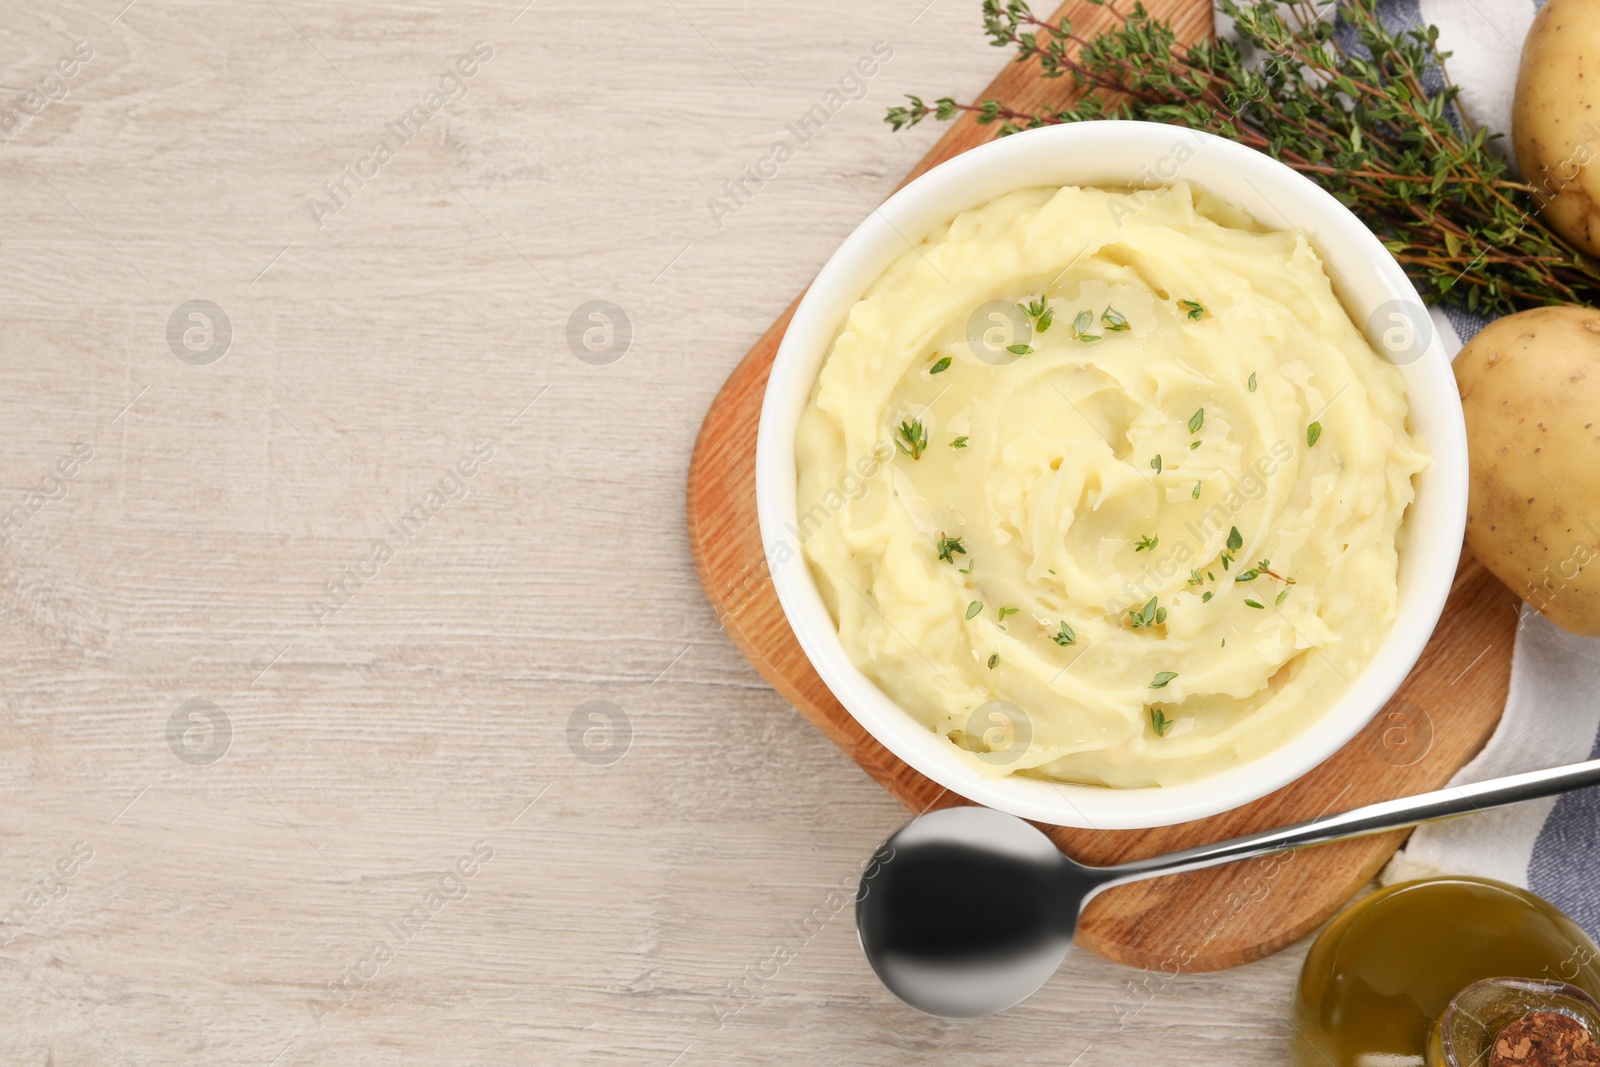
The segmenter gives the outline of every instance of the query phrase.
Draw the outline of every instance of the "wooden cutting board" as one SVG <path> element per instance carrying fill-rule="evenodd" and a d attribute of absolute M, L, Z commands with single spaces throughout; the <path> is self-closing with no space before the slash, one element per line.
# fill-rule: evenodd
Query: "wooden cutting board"
<path fill-rule="evenodd" d="M 1205 820 L 1149 830 L 1108 832 L 1043 826 L 1064 852 L 1083 863 L 1102 864 L 1153 855 L 1438 787 L 1478 751 L 1499 720 L 1507 692 L 1519 600 L 1469 556 L 1463 558 L 1443 619 L 1415 670 L 1395 698 L 1354 741 L 1303 779 L 1255 803 Z M 967 803 L 899 761 L 860 727 L 831 694 L 801 651 L 773 590 L 759 537 L 754 491 L 754 456 L 760 404 L 779 342 L 794 310 L 792 304 L 734 370 L 705 417 L 691 463 L 687 500 L 689 534 L 702 584 L 733 642 L 770 683 L 828 737 L 914 812 Z M 1077 943 L 1113 961 L 1167 972 L 1216 970 L 1262 958 L 1305 935 L 1334 913 L 1373 877 L 1407 835 L 1400 832 L 1130 885 L 1105 892 L 1089 904 L 1077 929 Z M 1031 64 L 1010 64 L 983 94 L 1028 106 L 1059 107 L 1075 95 L 1069 79 L 1043 80 Z M 1211 0 L 1145 0 L 1152 13 L 1169 19 L 1183 40 L 1196 40 L 1211 31 Z M 995 127 L 958 119 L 906 180 L 994 136 Z M 1103 8 L 1070 1 L 1052 18 L 1070 17 L 1081 30 L 1091 31 L 1111 18 Z"/>

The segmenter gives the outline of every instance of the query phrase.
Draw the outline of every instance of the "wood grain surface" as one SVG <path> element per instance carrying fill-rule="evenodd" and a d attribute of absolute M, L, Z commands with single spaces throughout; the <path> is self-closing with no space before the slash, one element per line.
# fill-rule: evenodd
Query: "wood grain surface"
<path fill-rule="evenodd" d="M 1480 748 L 1498 722 L 1508 687 L 1518 601 L 1474 560 L 1464 556 L 1445 616 L 1421 661 L 1389 705 L 1341 752 L 1289 787 L 1240 809 L 1194 823 L 1143 831 L 1115 832 L 1046 827 L 1057 844 L 1081 863 L 1104 864 L 1154 855 L 1440 786 Z M 761 396 L 793 304 L 746 355 L 706 416 L 689 474 L 689 530 L 702 581 L 731 638 L 774 687 L 909 808 L 918 811 L 965 802 L 899 761 L 852 719 L 813 670 L 788 626 L 772 587 L 756 521 L 753 463 Z M 1407 835 L 1399 832 L 1292 854 L 1113 889 L 1092 900 L 1077 928 L 1077 943 L 1109 959 L 1144 969 L 1205 971 L 1237 966 L 1276 952 L 1325 921 L 1373 877 Z M 1075 92 L 1068 80 L 1045 82 L 1025 65 L 1011 65 L 983 95 L 1058 107 Z M 991 138 L 994 130 L 968 119 L 957 121 L 910 176 Z M 1160 0 L 1148 5 L 1191 39 L 1210 30 L 1210 2 Z M 1068 2 L 1055 17 L 1070 14 L 1079 6 Z"/>
<path fill-rule="evenodd" d="M 975 98 L 1004 58 L 982 40 L 977 0 L 754 4 L 724 0 L 310 2 L 306 0 L 0 0 L 0 115 L 40 86 L 56 97 L 0 137 L 0 524 L 0 610 L 0 1064 L 27 1067 L 421 1067 L 837 1065 L 1269 1065 L 1287 1060 L 1289 999 L 1304 946 L 1219 974 L 1140 972 L 1076 951 L 1041 994 L 1004 1016 L 960 1025 L 917 1016 L 878 987 L 838 896 L 905 809 L 775 692 L 729 640 L 700 590 L 684 529 L 684 482 L 702 417 L 739 360 L 854 226 L 933 146 L 937 126 L 890 134 L 880 118 L 902 92 Z M 232 325 L 228 350 L 206 366 L 176 357 L 167 329 L 191 300 L 215 302 Z M 883 41 L 893 53 L 803 145 L 788 130 Z M 601 299 L 627 314 L 629 341 L 601 354 L 568 339 L 575 312 Z M 404 143 L 392 131 L 480 41 L 495 51 Z M 787 136 L 796 155 L 734 203 L 726 191 Z M 451 473 L 480 440 L 495 448 L 458 490 Z M 80 40 L 94 50 L 61 85 L 47 79 Z"/>

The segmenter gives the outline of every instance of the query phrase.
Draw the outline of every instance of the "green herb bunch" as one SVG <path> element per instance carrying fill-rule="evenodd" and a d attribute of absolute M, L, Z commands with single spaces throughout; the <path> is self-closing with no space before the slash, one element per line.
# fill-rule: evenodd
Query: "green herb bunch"
<path fill-rule="evenodd" d="M 1429 301 L 1448 300 L 1488 314 L 1551 303 L 1594 303 L 1600 292 L 1600 264 L 1572 248 L 1542 222 L 1533 187 L 1510 179 L 1488 142 L 1499 136 L 1471 123 L 1446 75 L 1436 27 L 1390 32 L 1375 14 L 1377 0 L 1341 0 L 1340 12 L 1361 43 L 1361 49 L 1341 48 L 1331 23 L 1318 17 L 1328 0 L 1220 0 L 1238 37 L 1182 46 L 1168 22 L 1151 17 L 1140 3 L 1125 13 L 1106 0 L 1085 0 L 1112 11 L 1119 22 L 1090 38 L 1076 34 L 1071 21 L 1038 19 L 1023 0 L 984 0 L 984 27 L 994 46 L 1014 48 L 1018 63 L 1037 59 L 1043 78 L 1070 77 L 1085 94 L 1061 110 L 1020 110 L 994 98 L 968 105 L 947 97 L 930 104 L 912 95 L 907 106 L 890 108 L 885 120 L 897 131 L 931 117 L 946 121 L 968 111 L 982 124 L 1001 123 L 1000 133 L 1093 119 L 1140 119 L 1211 132 L 1264 152 L 1316 181 L 1368 223 Z"/>

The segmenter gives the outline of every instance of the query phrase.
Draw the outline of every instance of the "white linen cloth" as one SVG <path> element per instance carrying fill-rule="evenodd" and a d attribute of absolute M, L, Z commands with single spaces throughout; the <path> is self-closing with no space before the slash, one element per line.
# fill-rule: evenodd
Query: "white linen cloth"
<path fill-rule="evenodd" d="M 1593 936 L 1600 937 L 1600 790 L 1592 789 L 1535 802 L 1529 802 L 1420 827 L 1382 874 L 1385 884 L 1439 873 L 1487 876 L 1533 890 L 1569 914 Z M 1458 784 L 1600 756 L 1600 639 L 1581 638 L 1563 631 L 1524 605 L 1518 628 L 1508 703 L 1502 721 L 1483 751 L 1451 780 Z M 1513 96 L 1523 41 L 1542 0 L 1382 0 L 1379 13 L 1390 29 L 1433 24 L 1440 28 L 1440 48 L 1454 54 L 1445 62 L 1451 82 L 1461 87 L 1461 103 L 1472 120 L 1503 134 L 1497 150 L 1511 158 L 1510 127 Z M 1433 309 L 1434 322 L 1452 356 L 1487 320 L 1459 309 Z M 1449 708 L 1436 708 L 1432 715 L 1434 731 L 1449 730 Z"/>

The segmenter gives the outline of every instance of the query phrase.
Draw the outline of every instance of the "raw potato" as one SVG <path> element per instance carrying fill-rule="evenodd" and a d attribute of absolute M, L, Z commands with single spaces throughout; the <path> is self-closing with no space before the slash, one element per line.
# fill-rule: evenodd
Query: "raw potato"
<path fill-rule="evenodd" d="M 1600 255 L 1600 134 L 1600 5 L 1596 0 L 1549 0 L 1534 19 L 1524 46 L 1515 93 L 1512 121 L 1513 147 L 1525 181 L 1539 189 L 1545 218 L 1553 229 L 1583 251 Z"/>
<path fill-rule="evenodd" d="M 1510 588 L 1553 621 L 1574 633 L 1600 637 L 1600 484 L 1600 310 L 1567 306 L 1527 310 L 1495 321 L 1478 333 L 1456 359 L 1454 368 L 1463 401 L 1468 432 L 1471 482 L 1466 542 L 1470 550 Z"/>

